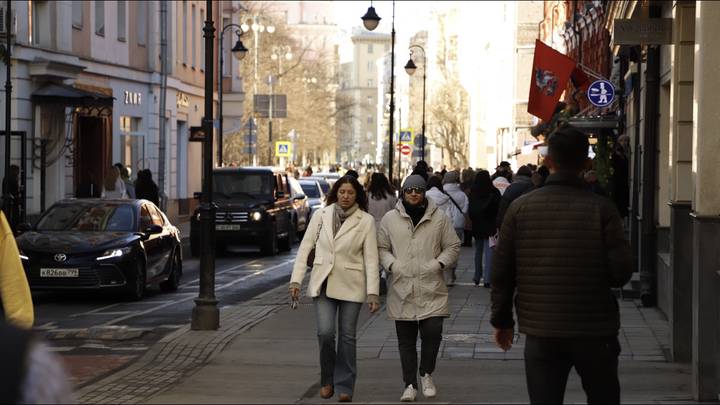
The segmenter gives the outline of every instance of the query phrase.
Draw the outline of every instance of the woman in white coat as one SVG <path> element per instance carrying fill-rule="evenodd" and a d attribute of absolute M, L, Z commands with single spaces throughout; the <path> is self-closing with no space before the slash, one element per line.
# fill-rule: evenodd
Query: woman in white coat
<path fill-rule="evenodd" d="M 430 200 L 425 197 L 425 180 L 417 175 L 410 175 L 403 184 L 403 196 L 394 209 L 383 217 L 378 234 L 378 246 L 382 265 L 390 272 L 387 302 L 388 316 L 395 321 L 405 389 L 400 401 L 415 401 L 418 387 L 417 375 L 420 370 L 423 395 L 428 398 L 435 397 L 437 390 L 431 377 L 435 367 L 436 360 L 442 337 L 443 319 L 449 316 L 448 291 L 443 279 L 443 269 L 454 266 L 457 261 L 461 243 L 454 229 L 451 219 Z M 421 339 L 421 361 L 418 369 L 416 344 L 419 331 Z"/>
<path fill-rule="evenodd" d="M 332 397 L 337 390 L 339 402 L 351 402 L 356 378 L 356 330 L 359 312 L 363 303 L 367 302 L 371 313 L 379 310 L 379 265 L 375 222 L 373 217 L 366 212 L 368 203 L 366 194 L 357 180 L 350 176 L 344 176 L 335 182 L 327 197 L 326 206 L 319 214 L 313 216 L 298 250 L 289 288 L 292 300 L 298 300 L 300 293 L 300 288 L 307 269 L 307 259 L 314 246 L 315 254 L 307 294 L 313 298 L 317 321 L 317 330 L 320 353 L 321 381 L 320 396 L 326 399 Z M 335 334 L 338 329 L 339 343 L 336 350 Z"/>

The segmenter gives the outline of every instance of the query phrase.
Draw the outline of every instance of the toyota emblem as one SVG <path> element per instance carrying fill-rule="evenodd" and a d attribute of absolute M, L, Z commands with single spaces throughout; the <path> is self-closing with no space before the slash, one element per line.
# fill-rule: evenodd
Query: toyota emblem
<path fill-rule="evenodd" d="M 57 262 L 63 262 L 67 260 L 67 256 L 65 254 L 59 253 L 54 255 L 54 260 Z"/>

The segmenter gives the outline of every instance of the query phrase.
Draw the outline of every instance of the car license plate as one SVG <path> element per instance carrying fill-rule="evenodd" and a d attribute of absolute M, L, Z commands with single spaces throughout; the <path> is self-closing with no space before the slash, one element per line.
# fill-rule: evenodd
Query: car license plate
<path fill-rule="evenodd" d="M 79 268 L 40 268 L 40 276 L 43 277 L 66 278 L 75 278 L 79 277 Z"/>
<path fill-rule="evenodd" d="M 241 229 L 241 226 L 238 224 L 217 224 L 216 226 L 216 230 L 223 231 L 236 231 Z"/>

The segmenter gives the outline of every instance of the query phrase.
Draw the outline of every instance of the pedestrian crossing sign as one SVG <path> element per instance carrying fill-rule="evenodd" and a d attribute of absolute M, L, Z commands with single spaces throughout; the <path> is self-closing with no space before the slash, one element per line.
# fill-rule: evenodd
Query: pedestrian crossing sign
<path fill-rule="evenodd" d="M 282 141 L 280 142 L 276 142 L 275 146 L 276 156 L 277 157 L 290 157 L 291 155 L 291 142 L 286 142 Z"/>
<path fill-rule="evenodd" d="M 403 129 L 405 130 L 400 130 L 399 135 L 399 143 L 404 144 L 412 144 L 413 142 L 414 135 L 412 129 Z"/>

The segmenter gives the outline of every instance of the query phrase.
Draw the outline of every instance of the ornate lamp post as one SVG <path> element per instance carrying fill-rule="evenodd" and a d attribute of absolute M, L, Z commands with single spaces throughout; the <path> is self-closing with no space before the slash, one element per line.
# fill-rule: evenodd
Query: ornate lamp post
<path fill-rule="evenodd" d="M 213 41 L 215 32 L 212 9 L 213 0 L 206 0 L 207 19 L 203 28 L 205 41 L 205 104 L 204 117 L 202 122 L 205 135 L 203 146 L 203 183 L 202 198 L 200 208 L 200 219 L 202 240 L 200 264 L 199 295 L 195 300 L 195 306 L 192 311 L 191 330 L 217 330 L 219 326 L 219 310 L 217 306 L 218 301 L 215 296 L 215 214 L 216 210 L 212 200 L 213 176 L 213 89 Z"/>
<path fill-rule="evenodd" d="M 243 33 L 241 26 L 234 24 L 229 24 L 223 28 L 220 35 L 219 64 L 220 80 L 218 80 L 219 111 L 218 114 L 219 119 L 217 156 L 218 166 L 223 166 L 223 82 L 222 78 L 223 76 L 224 54 L 224 36 L 226 31 L 230 28 L 235 28 L 236 30 L 237 40 L 231 51 L 235 58 L 240 61 L 246 56 L 248 50 L 242 42 L 241 37 Z"/>
<path fill-rule="evenodd" d="M 409 47 L 410 51 L 410 58 L 404 68 L 407 73 L 412 76 L 415 72 L 417 68 L 412 58 L 413 53 L 411 48 L 418 48 L 422 50 L 423 56 L 423 79 L 422 122 L 421 156 L 421 160 L 425 160 L 426 127 L 425 122 L 426 89 L 426 83 L 427 61 L 426 53 L 423 47 L 419 45 L 412 45 Z"/>
<path fill-rule="evenodd" d="M 392 3 L 393 7 L 391 29 L 391 60 L 390 85 L 389 140 L 388 155 L 388 178 L 392 184 L 393 168 L 393 157 L 394 147 L 393 143 L 394 129 L 394 112 L 395 108 L 394 97 L 394 66 L 395 56 L 394 52 L 395 40 L 395 30 L 394 26 L 395 8 L 395 0 Z M 374 30 L 378 26 L 381 19 L 376 13 L 371 1 L 371 5 L 365 15 L 362 18 L 364 27 L 370 31 Z"/>

